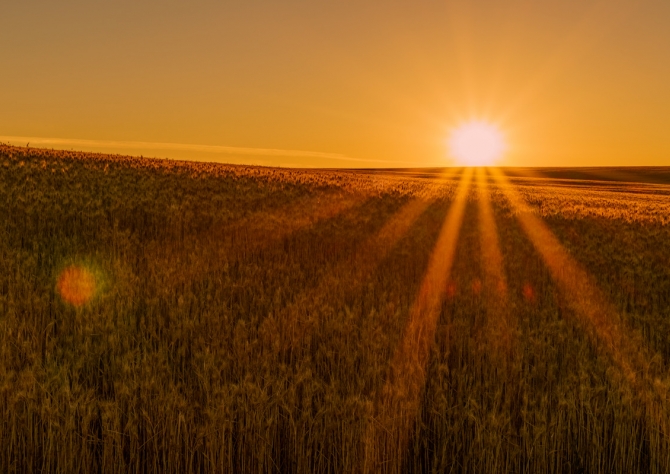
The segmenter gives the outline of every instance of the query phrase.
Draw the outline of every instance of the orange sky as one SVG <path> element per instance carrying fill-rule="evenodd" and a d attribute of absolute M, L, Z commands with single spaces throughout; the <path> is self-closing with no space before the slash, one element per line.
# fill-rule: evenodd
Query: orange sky
<path fill-rule="evenodd" d="M 5 2 L 0 8 L 2 65 L 0 72 L 0 141 L 38 146 L 266 165 L 342 167 L 442 166 L 454 164 L 445 147 L 450 129 L 467 119 L 482 119 L 498 124 L 508 138 L 509 150 L 500 165 L 533 166 L 670 165 L 670 0 L 585 0 L 339 1 L 253 0 L 176 2 L 171 0 L 98 2 L 66 1 Z"/>

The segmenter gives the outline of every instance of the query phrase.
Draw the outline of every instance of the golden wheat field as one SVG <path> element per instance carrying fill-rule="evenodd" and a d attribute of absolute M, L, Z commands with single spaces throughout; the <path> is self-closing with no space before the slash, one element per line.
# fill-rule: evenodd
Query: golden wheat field
<path fill-rule="evenodd" d="M 394 473 L 417 472 L 490 473 L 670 473 L 670 168 L 589 169 L 303 170 L 183 162 L 1 146 L 0 160 L 0 472 L 83 473 Z"/>

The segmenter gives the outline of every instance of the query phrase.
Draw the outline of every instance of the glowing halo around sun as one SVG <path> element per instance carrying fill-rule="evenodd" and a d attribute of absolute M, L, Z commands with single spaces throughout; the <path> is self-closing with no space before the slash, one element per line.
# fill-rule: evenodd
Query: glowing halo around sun
<path fill-rule="evenodd" d="M 460 165 L 467 166 L 487 166 L 494 165 L 500 158 L 506 150 L 507 146 L 503 135 L 497 127 L 486 122 L 480 121 L 471 121 L 461 125 L 451 131 L 448 142 L 449 150 L 450 155 L 457 160 Z"/>
<path fill-rule="evenodd" d="M 57 286 L 58 292 L 63 300 L 75 306 L 82 306 L 91 300 L 96 291 L 96 279 L 93 273 L 82 266 L 76 265 L 71 265 L 63 270 L 58 277 Z"/>

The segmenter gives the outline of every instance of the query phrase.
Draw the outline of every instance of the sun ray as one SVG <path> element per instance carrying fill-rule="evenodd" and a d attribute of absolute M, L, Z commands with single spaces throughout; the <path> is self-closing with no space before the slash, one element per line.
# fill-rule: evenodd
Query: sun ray
<path fill-rule="evenodd" d="M 503 269 L 503 258 L 500 245 L 490 197 L 491 187 L 487 182 L 484 169 L 478 167 L 476 175 L 479 192 L 479 219 L 481 255 L 481 262 L 487 301 L 487 325 L 489 336 L 487 341 L 496 352 L 506 360 L 511 355 L 514 344 L 513 337 L 515 324 L 508 307 L 507 284 Z"/>
<path fill-rule="evenodd" d="M 404 452 L 407 446 L 410 430 L 419 406 L 420 397 L 425 381 L 425 371 L 429 358 L 439 315 L 439 309 L 444 298 L 453 262 L 473 172 L 471 168 L 466 168 L 463 175 L 433 251 L 418 294 L 410 310 L 409 317 L 402 337 L 391 360 L 387 381 L 378 394 L 375 416 L 368 425 L 365 438 L 364 472 L 378 472 L 380 466 L 390 463 L 385 469 L 392 472 L 399 472 L 402 461 L 400 454 Z"/>
<path fill-rule="evenodd" d="M 306 290 L 296 297 L 293 303 L 282 309 L 278 314 L 264 320 L 262 332 L 268 336 L 269 343 L 279 335 L 282 342 L 281 349 L 286 349 L 299 345 L 309 331 L 309 325 L 313 322 L 297 316 L 311 313 L 310 309 L 318 308 L 321 302 L 325 299 L 332 300 L 339 290 L 354 291 L 359 287 L 355 282 L 361 283 L 367 279 L 428 206 L 431 201 L 422 199 L 412 201 L 401 208 L 377 233 L 361 244 L 360 249 L 356 252 L 357 258 L 354 266 L 349 258 L 342 262 L 329 272 L 318 284 L 315 288 Z M 346 288 L 342 288 L 341 282 L 347 282 Z M 304 302 L 309 302 L 307 308 Z"/>
<path fill-rule="evenodd" d="M 659 431 L 666 443 L 670 434 L 667 406 L 669 402 L 667 380 L 662 380 L 653 370 L 652 355 L 639 336 L 628 327 L 588 273 L 567 251 L 545 223 L 537 217 L 500 170 L 491 168 L 489 170 L 510 203 L 523 230 L 546 264 L 552 277 L 574 313 L 579 323 L 593 342 L 594 346 L 603 351 L 618 369 L 630 388 L 634 390 L 634 394 L 644 405 L 647 418 Z"/>
<path fill-rule="evenodd" d="M 349 293 L 357 290 L 370 276 L 419 218 L 435 200 L 437 196 L 428 196 L 421 198 L 415 198 L 403 205 L 383 226 L 380 230 L 361 244 L 355 256 L 355 264 L 348 258 L 328 272 L 315 288 L 304 291 L 294 299 L 293 303 L 284 308 L 277 314 L 264 320 L 261 331 L 267 338 L 267 343 L 271 346 L 279 333 L 281 342 L 277 347 L 281 350 L 288 350 L 299 345 L 310 332 L 311 321 L 298 317 L 318 308 L 324 300 L 332 300 L 343 293 Z M 444 171 L 436 179 L 440 180 L 445 175 Z M 309 302 L 307 308 L 304 302 Z"/>
<path fill-rule="evenodd" d="M 342 215 L 365 203 L 371 197 L 363 194 L 350 196 L 334 195 L 308 195 L 272 209 L 261 208 L 238 220 L 228 223 L 213 226 L 199 233 L 196 239 L 187 239 L 180 235 L 175 235 L 170 239 L 150 243 L 143 248 L 143 253 L 149 261 L 166 261 L 166 267 L 176 270 L 171 274 L 169 285 L 175 287 L 207 278 L 209 274 L 219 272 L 222 265 L 229 261 L 233 255 L 238 255 L 243 261 L 246 255 L 267 248 L 296 233 Z M 178 262 L 174 259 L 184 254 L 184 244 L 217 241 L 217 246 L 199 246 L 215 250 L 202 259 L 188 258 Z"/>
<path fill-rule="evenodd" d="M 492 209 L 490 195 L 490 186 L 486 182 L 485 171 L 479 167 L 476 174 L 479 191 L 479 217 L 483 267 L 485 278 L 489 280 L 491 284 L 491 288 L 495 289 L 497 294 L 501 297 L 506 297 L 507 289 L 506 277 L 503 272 L 503 259 Z"/>

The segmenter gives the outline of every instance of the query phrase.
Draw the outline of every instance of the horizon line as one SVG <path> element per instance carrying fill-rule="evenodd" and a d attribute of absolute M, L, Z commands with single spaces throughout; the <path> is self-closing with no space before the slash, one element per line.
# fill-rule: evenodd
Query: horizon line
<path fill-rule="evenodd" d="M 137 141 L 96 140 L 43 137 L 13 136 L 0 136 L 0 143 L 5 143 L 12 146 L 25 147 L 17 143 L 64 146 L 70 145 L 94 148 L 116 148 L 129 149 L 189 151 L 215 154 L 278 157 L 285 157 L 318 158 L 335 160 L 385 164 L 391 166 L 366 166 L 358 168 L 340 168 L 329 166 L 298 166 L 294 164 L 284 165 L 268 165 L 248 164 L 252 166 L 261 166 L 321 169 L 359 169 L 363 170 L 406 169 L 477 168 L 477 166 L 467 166 L 456 164 L 445 164 L 441 166 L 428 165 L 424 166 L 411 165 L 407 162 L 358 158 L 336 153 L 302 150 L 227 146 L 223 145 L 211 145 Z M 591 165 L 571 166 L 549 165 L 544 166 L 514 165 L 487 165 L 482 167 L 510 168 L 515 169 L 587 169 L 626 168 L 630 169 L 651 168 L 668 169 L 670 165 Z M 159 159 L 166 159 L 190 161 L 202 161 L 200 160 L 189 160 L 185 158 L 153 157 Z M 97 153 L 114 154 L 109 152 L 101 151 Z M 405 166 L 398 166 L 401 162 Z M 86 152 L 80 149 L 75 151 Z"/>

